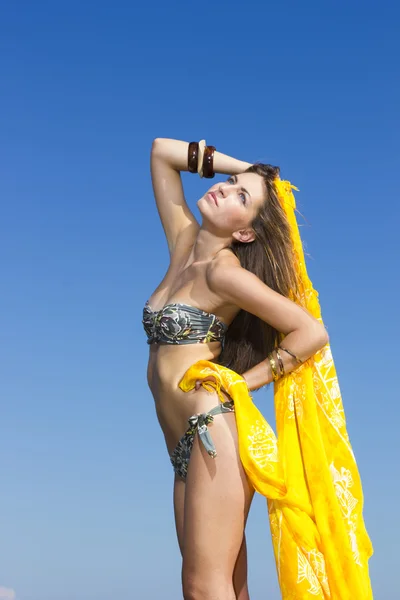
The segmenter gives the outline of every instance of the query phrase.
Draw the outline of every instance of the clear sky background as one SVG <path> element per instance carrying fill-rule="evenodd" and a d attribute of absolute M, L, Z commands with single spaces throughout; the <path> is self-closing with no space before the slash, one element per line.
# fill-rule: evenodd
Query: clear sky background
<path fill-rule="evenodd" d="M 260 160 L 281 166 L 283 176 L 299 186 L 298 208 L 307 218 L 301 230 L 309 256 L 309 273 L 318 291 L 340 381 L 349 431 L 364 485 L 366 525 L 376 549 L 369 566 L 376 600 L 386 600 L 398 594 L 399 544 L 399 289 L 399 9 L 395 2 L 222 2 L 208 3 L 169 2 L 3 0 L 0 4 L 0 245 L 1 261 L 0 328 L 0 475 L 0 597 L 21 600 L 175 600 L 180 598 L 180 561 L 172 514 L 172 472 L 146 381 L 147 345 L 141 323 L 143 304 L 164 275 L 169 255 L 151 192 L 149 153 L 154 137 L 172 137 L 189 141 L 205 138 L 220 151 L 248 161 Z M 264 498 L 255 498 L 248 526 L 251 599 L 280 600 Z M 184 173 L 188 201 L 198 215 L 195 203 L 207 188 L 207 182 Z M 255 398 L 268 420 L 274 425 L 272 392 L 263 390 Z"/>

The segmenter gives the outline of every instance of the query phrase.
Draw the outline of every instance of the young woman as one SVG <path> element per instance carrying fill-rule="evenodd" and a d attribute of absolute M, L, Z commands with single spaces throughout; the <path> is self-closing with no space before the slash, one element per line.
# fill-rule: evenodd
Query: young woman
<path fill-rule="evenodd" d="M 219 153 L 211 146 L 168 139 L 155 139 L 151 154 L 151 172 L 156 203 L 169 246 L 170 262 L 166 275 L 144 306 L 143 322 L 149 342 L 148 383 L 154 397 L 157 413 L 174 471 L 174 507 L 177 536 L 183 560 L 182 575 L 184 600 L 248 600 L 246 545 L 244 531 L 255 485 L 245 468 L 239 451 L 237 408 L 226 382 L 216 390 L 204 383 L 217 382 L 218 374 L 199 377 L 194 386 L 184 389 L 181 381 L 193 364 L 217 366 L 245 387 L 244 395 L 292 372 L 329 342 L 323 322 L 295 301 L 299 288 L 290 227 L 278 195 L 279 169 L 268 165 L 247 163 Z M 188 170 L 210 178 L 215 172 L 228 175 L 224 182 L 212 185 L 197 203 L 203 221 L 199 224 L 185 201 L 180 172 Z"/>

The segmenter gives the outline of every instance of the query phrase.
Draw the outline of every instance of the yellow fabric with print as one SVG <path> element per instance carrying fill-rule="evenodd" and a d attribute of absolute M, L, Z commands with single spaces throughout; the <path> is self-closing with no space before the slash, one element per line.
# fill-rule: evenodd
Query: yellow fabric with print
<path fill-rule="evenodd" d="M 234 401 L 241 461 L 254 489 L 267 498 L 269 518 L 279 582 L 283 600 L 369 600 L 373 598 L 368 569 L 368 560 L 374 551 L 363 521 L 363 495 L 360 477 L 349 439 L 336 371 L 329 343 L 309 360 L 274 384 L 274 396 L 277 436 L 253 402 L 244 379 L 232 370 L 208 361 L 199 361 L 186 372 L 179 385 L 184 392 L 193 389 L 195 382 L 211 375 L 215 377 L 216 383 L 209 381 L 202 384 L 208 390 L 216 389 L 220 400 L 225 401 L 219 389 L 224 388 Z M 307 274 L 302 245 L 294 211 L 296 207 L 291 184 L 277 179 L 276 186 L 280 200 L 290 223 L 301 295 L 300 302 L 315 318 L 322 319 L 317 295 Z"/>

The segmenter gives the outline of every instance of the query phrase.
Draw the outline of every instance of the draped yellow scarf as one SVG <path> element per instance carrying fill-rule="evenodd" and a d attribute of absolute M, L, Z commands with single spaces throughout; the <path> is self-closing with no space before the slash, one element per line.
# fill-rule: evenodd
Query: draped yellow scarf
<path fill-rule="evenodd" d="M 220 389 L 224 388 L 234 401 L 241 461 L 254 489 L 267 498 L 269 517 L 278 576 L 283 600 L 369 600 L 373 598 L 368 571 L 368 560 L 374 551 L 363 521 L 363 495 L 360 477 L 349 439 L 336 371 L 329 343 L 309 360 L 274 384 L 274 397 L 277 437 L 253 402 L 244 379 L 232 370 L 208 361 L 199 361 L 186 372 L 179 385 L 184 392 L 193 389 L 196 381 L 213 375 L 216 381 L 203 382 L 203 386 L 210 391 L 215 388 L 221 400 L 225 401 Z M 307 275 L 302 244 L 294 211 L 296 206 L 291 183 L 278 179 L 275 183 L 281 203 L 290 224 L 300 292 L 300 303 L 315 317 L 322 322 L 317 293 Z"/>

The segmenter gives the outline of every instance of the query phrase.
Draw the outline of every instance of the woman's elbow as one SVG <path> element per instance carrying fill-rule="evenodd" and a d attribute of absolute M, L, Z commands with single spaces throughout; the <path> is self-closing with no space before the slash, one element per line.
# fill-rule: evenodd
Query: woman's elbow
<path fill-rule="evenodd" d="M 168 144 L 169 140 L 165 138 L 155 138 L 152 143 L 151 154 L 154 157 L 164 157 L 166 152 L 168 149 Z"/>
<path fill-rule="evenodd" d="M 315 319 L 310 324 L 310 321 L 304 331 L 304 337 L 308 342 L 308 354 L 313 355 L 325 346 L 329 341 L 329 337 L 327 332 L 323 324 L 319 321 Z"/>
<path fill-rule="evenodd" d="M 317 348 L 316 352 L 317 351 L 321 349 L 327 344 L 329 343 L 329 336 L 327 331 L 323 325 L 319 323 L 314 335 L 315 335 L 315 344 Z"/>

